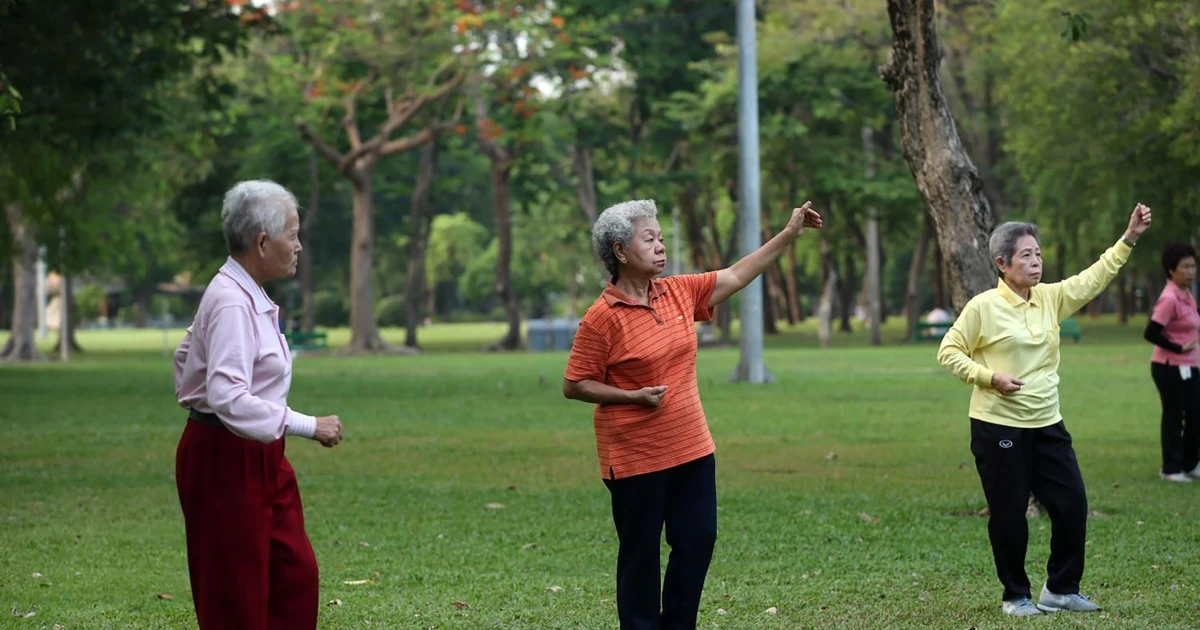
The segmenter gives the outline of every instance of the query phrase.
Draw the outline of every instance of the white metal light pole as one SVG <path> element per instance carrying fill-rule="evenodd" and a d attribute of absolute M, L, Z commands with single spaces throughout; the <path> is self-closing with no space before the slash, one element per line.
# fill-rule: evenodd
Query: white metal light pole
<path fill-rule="evenodd" d="M 760 171 L 756 52 L 755 0 L 737 0 L 739 147 L 740 159 L 739 167 L 740 203 L 739 236 L 740 254 L 745 257 L 761 246 L 760 211 Z M 740 294 L 740 360 L 731 380 L 753 383 L 772 382 L 772 378 L 763 361 L 763 298 L 761 277 L 756 277 Z"/>

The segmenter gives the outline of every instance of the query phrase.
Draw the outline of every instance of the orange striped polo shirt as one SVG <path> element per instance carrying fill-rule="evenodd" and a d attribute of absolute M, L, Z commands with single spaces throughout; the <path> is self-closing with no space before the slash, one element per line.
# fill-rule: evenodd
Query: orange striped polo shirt
<path fill-rule="evenodd" d="M 707 306 L 716 284 L 716 272 L 672 276 L 651 281 L 648 306 L 640 304 L 617 289 L 611 282 L 582 318 L 567 363 L 565 379 L 576 382 L 590 379 L 625 391 L 664 385 L 669 387 L 658 408 L 627 404 L 597 405 L 593 414 L 601 477 L 615 479 L 664 470 L 716 452 L 701 403 L 696 374 L 697 340 L 693 322 L 710 320 L 714 312 Z"/>

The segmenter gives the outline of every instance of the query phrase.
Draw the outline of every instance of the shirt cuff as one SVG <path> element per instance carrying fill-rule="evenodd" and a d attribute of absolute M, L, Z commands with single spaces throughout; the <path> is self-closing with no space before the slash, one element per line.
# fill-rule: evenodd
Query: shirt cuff
<path fill-rule="evenodd" d="M 993 388 L 992 379 L 994 375 L 994 371 L 982 366 L 978 366 L 975 370 L 973 377 L 974 383 L 977 386 L 990 389 Z"/>
<path fill-rule="evenodd" d="M 315 417 L 299 413 L 289 409 L 288 412 L 287 424 L 284 431 L 288 435 L 292 435 L 311 439 L 315 435 L 316 421 Z"/>

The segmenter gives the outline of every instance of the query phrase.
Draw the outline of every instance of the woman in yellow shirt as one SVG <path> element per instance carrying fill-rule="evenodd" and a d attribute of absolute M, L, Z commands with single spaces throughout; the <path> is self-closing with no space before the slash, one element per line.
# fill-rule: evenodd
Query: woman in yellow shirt
<path fill-rule="evenodd" d="M 1002 612 L 1019 616 L 1061 611 L 1095 611 L 1101 608 L 1078 592 L 1084 564 L 1088 505 L 1084 485 L 1072 443 L 1058 408 L 1059 324 L 1096 297 L 1114 279 L 1140 236 L 1151 226 L 1151 210 L 1138 203 L 1123 236 L 1085 271 L 1058 283 L 1041 284 L 1042 258 L 1035 224 L 1010 222 L 997 227 L 990 238 L 989 249 L 1000 277 L 997 287 L 971 298 L 944 339 L 937 354 L 940 365 L 974 388 L 970 403 L 971 447 L 990 511 L 989 535 L 998 577 L 1004 588 Z M 1047 578 L 1036 606 L 1031 599 L 1030 583 L 1024 568 L 1028 541 L 1027 502 L 1030 492 L 1045 506 L 1053 526 Z"/>

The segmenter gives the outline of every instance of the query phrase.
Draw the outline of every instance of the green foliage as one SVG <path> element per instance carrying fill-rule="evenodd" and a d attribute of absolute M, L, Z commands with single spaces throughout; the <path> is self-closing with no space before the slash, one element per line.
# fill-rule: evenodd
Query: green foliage
<path fill-rule="evenodd" d="M 16 119 L 21 111 L 20 100 L 21 102 L 21 95 L 14 86 L 8 83 L 4 74 L 0 71 L 0 119 L 7 119 L 9 124 L 10 130 L 15 131 L 16 127 Z"/>
<path fill-rule="evenodd" d="M 998 52 L 1005 71 L 997 82 L 1008 111 L 1007 148 L 1012 152 L 1030 196 L 1031 216 L 1053 228 L 1055 237 L 1075 245 L 1072 268 L 1084 264 L 1119 236 L 1135 203 L 1143 202 L 1155 209 L 1155 225 L 1135 254 L 1145 268 L 1155 268 L 1156 245 L 1194 233 L 1198 218 L 1200 162 L 1180 158 L 1196 152 L 1180 149 L 1196 134 L 1178 123 L 1197 120 L 1200 112 L 1193 88 L 1199 57 L 1194 45 L 1200 38 L 1200 22 L 1194 19 L 1196 2 L 1137 2 L 1110 0 L 1089 5 L 1089 36 L 1068 43 L 1054 39 L 1050 9 L 1018 2 L 1000 3 L 997 15 Z"/>
<path fill-rule="evenodd" d="M 487 229 L 464 213 L 460 213 L 438 215 L 432 219 L 426 262 L 426 286 L 430 287 L 459 278 L 480 254 L 489 239 Z"/>
<path fill-rule="evenodd" d="M 315 305 L 316 325 L 324 327 L 334 327 L 345 326 L 349 320 L 349 306 L 346 292 L 339 289 L 325 289 L 317 292 L 314 297 Z"/>
<path fill-rule="evenodd" d="M 0 133 L 0 198 L 21 204 L 24 222 L 48 250 L 50 267 L 72 273 L 124 274 L 144 284 L 170 278 L 176 263 L 170 259 L 182 235 L 169 210 L 178 188 L 204 174 L 210 145 L 203 128 L 208 113 L 220 104 L 229 87 L 210 71 L 228 53 L 238 51 L 247 31 L 223 1 L 205 0 L 181 4 L 151 0 L 124 2 L 3 2 L 0 16 L 0 117 L 11 116 L 14 123 Z"/>
<path fill-rule="evenodd" d="M 1074 13 L 1063 10 L 1060 14 L 1066 18 L 1067 25 L 1061 34 L 1063 41 L 1072 42 L 1081 41 L 1087 39 L 1089 32 L 1089 23 L 1093 18 L 1088 12 Z"/>
<path fill-rule="evenodd" d="M 100 317 L 102 310 L 102 304 L 106 297 L 103 287 L 97 284 L 89 284 L 75 291 L 74 314 L 80 321 L 91 321 Z"/>
<path fill-rule="evenodd" d="M 375 318 L 378 325 L 382 327 L 403 327 L 406 323 L 406 309 L 405 300 L 403 295 L 390 295 L 376 301 L 375 308 Z"/>

